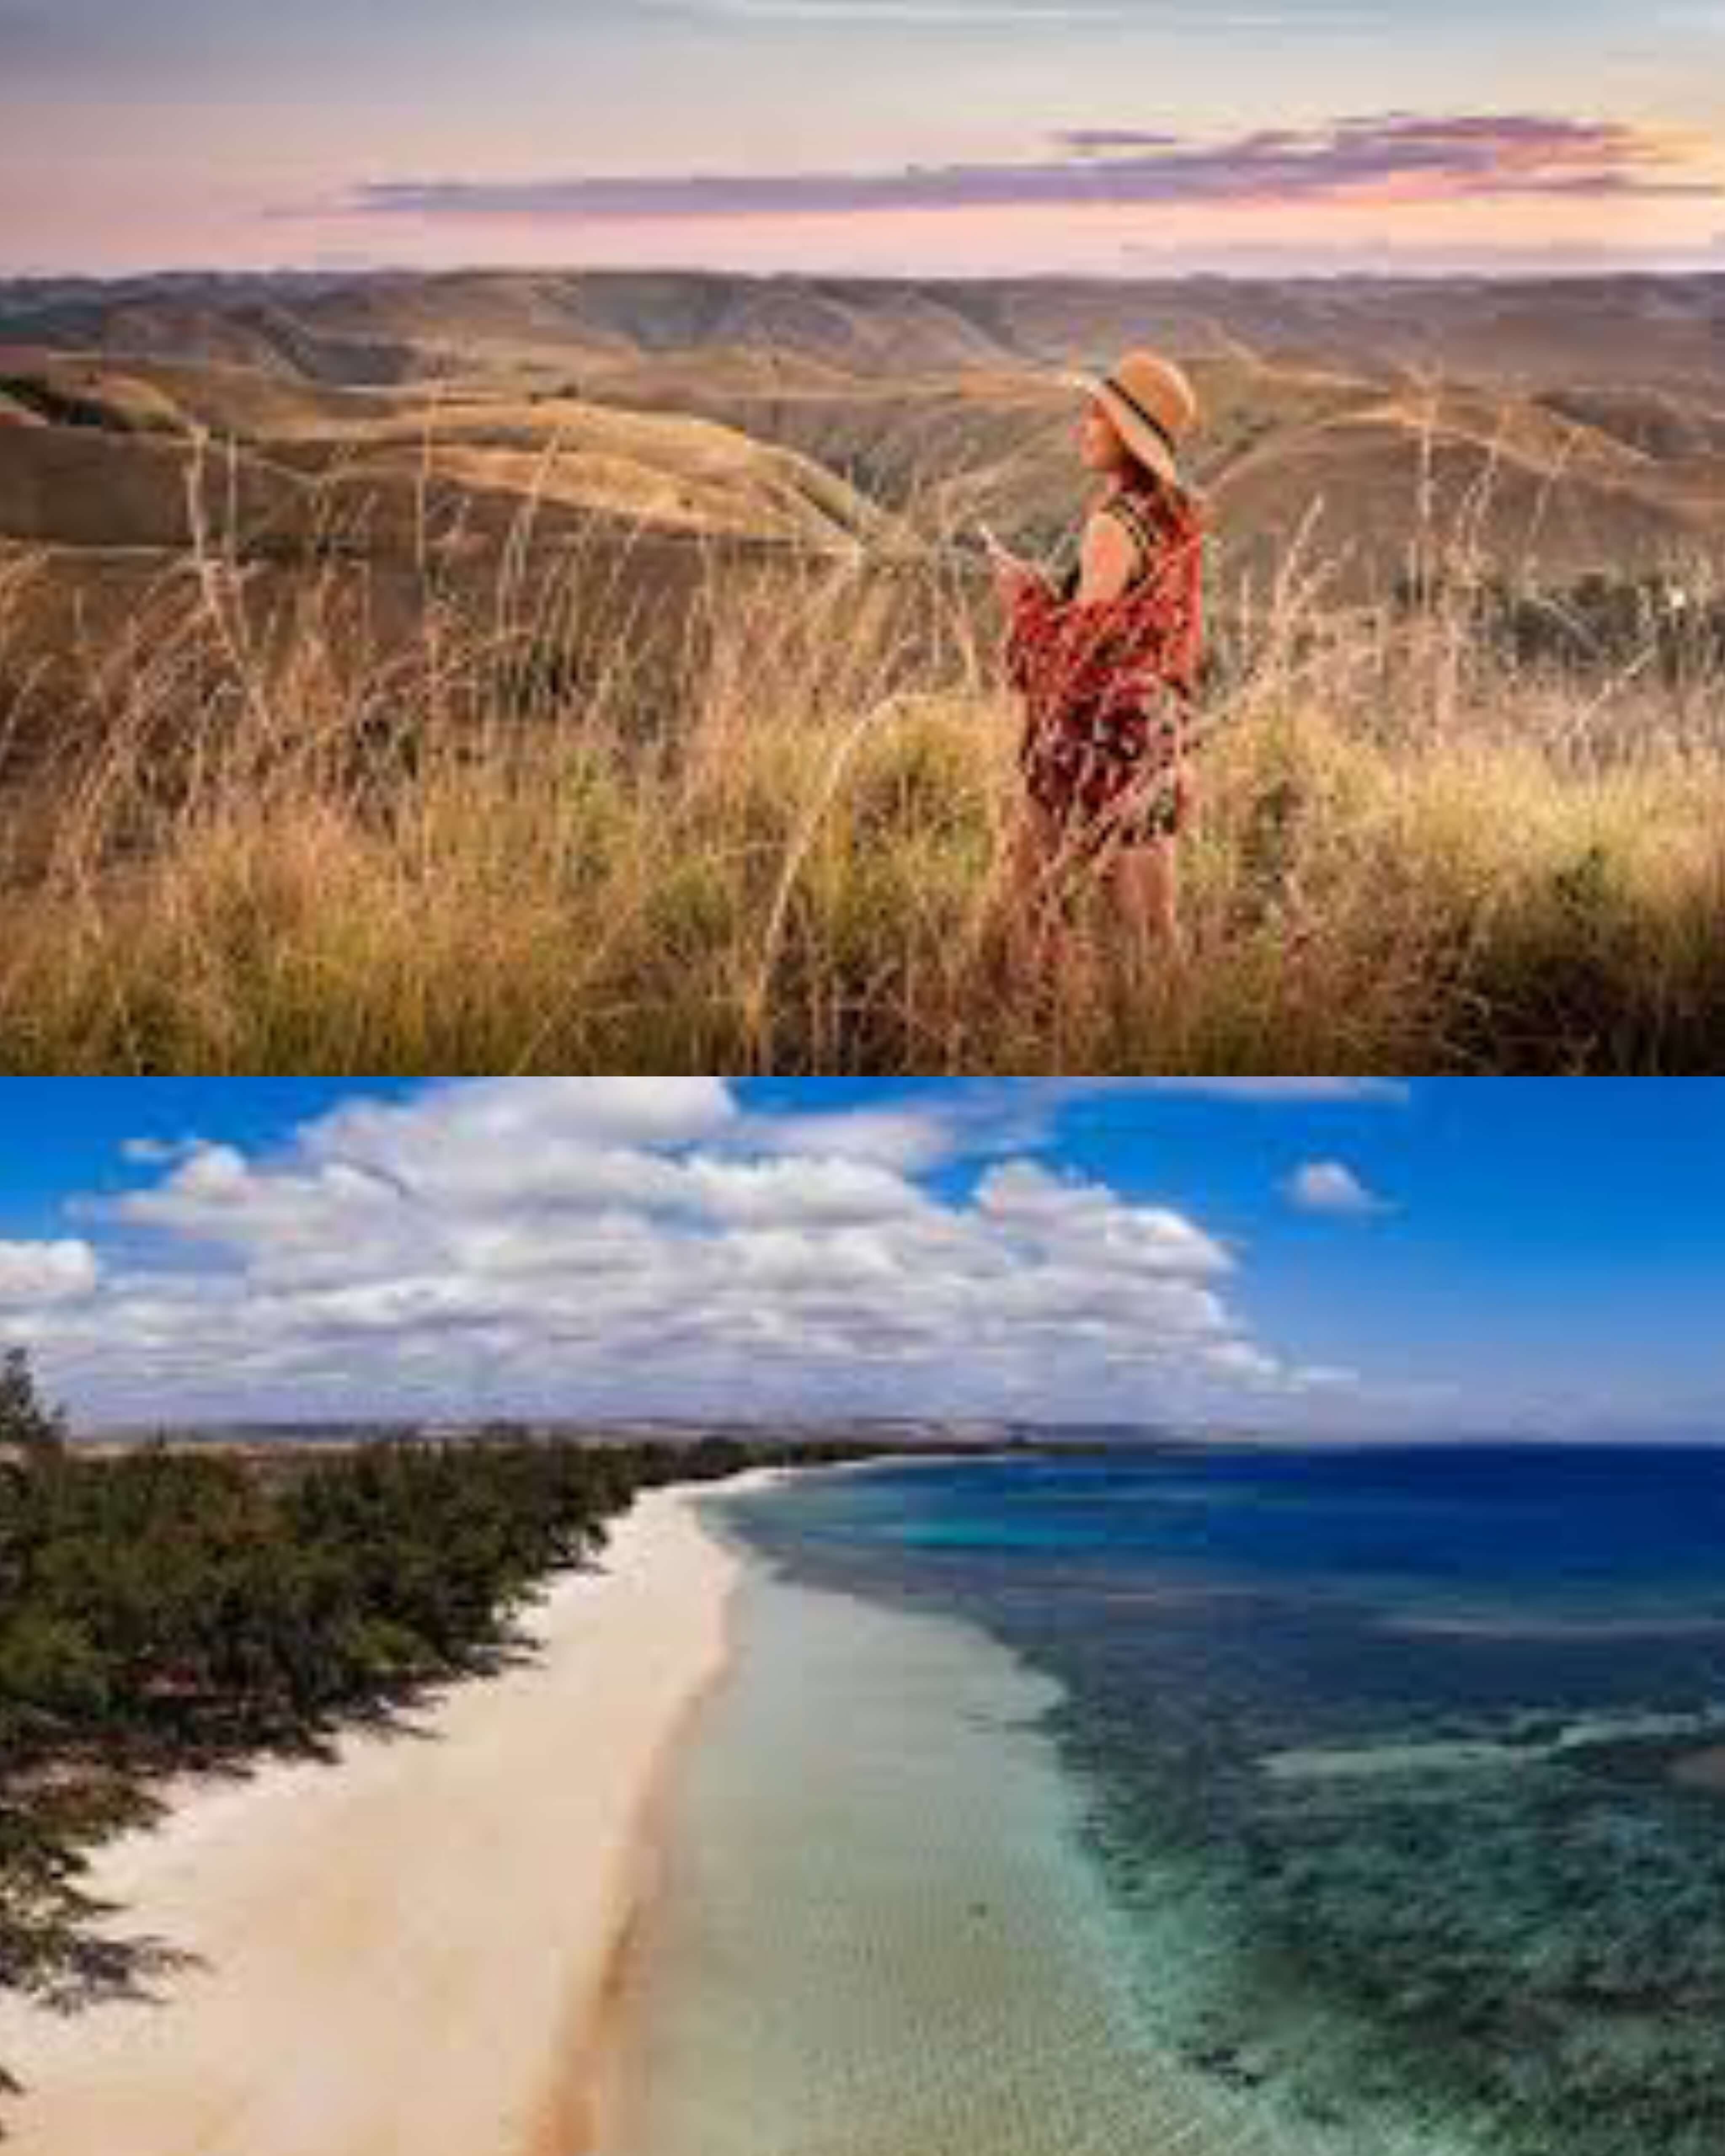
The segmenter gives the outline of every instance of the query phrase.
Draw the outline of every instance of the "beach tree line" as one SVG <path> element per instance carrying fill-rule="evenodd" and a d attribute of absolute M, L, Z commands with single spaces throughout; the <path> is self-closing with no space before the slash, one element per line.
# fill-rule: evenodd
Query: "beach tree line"
<path fill-rule="evenodd" d="M 95 1455 L 68 1445 L 62 1416 L 43 1402 L 24 1355 L 0 1362 L 0 1984 L 64 2005 L 136 1984 L 162 1951 L 144 1942 L 115 1943 L 82 1885 L 85 1850 L 100 1836 L 150 1816 L 152 1788 L 169 1769 L 236 1766 L 265 1752 L 323 1748 L 342 1726 L 396 1715 L 429 1685 L 487 1671 L 531 1650 L 517 1627 L 524 1607 L 548 1574 L 598 1559 L 612 1522 L 644 1487 L 674 1481 L 715 1480 L 756 1464 L 829 1460 L 879 1448 L 850 1443 L 584 1443 L 541 1440 L 501 1426 L 462 1440 L 230 1450 L 153 1441 Z"/>

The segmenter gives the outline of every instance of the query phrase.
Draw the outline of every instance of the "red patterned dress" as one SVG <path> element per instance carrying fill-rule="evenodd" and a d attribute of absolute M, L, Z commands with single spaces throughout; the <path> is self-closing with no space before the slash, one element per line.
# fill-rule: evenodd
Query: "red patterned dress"
<path fill-rule="evenodd" d="M 1031 797 L 1083 844 L 1138 842 L 1178 830 L 1181 815 L 1175 781 L 1202 649 L 1202 523 L 1195 506 L 1183 495 L 1153 485 L 1119 489 L 1105 504 L 1138 542 L 1139 567 L 1131 584 L 1114 600 L 1078 603 L 1074 571 L 1060 593 L 1040 582 L 1020 586 L 1011 604 L 1007 644 L 1007 673 L 1026 706 L 1019 760 Z"/>

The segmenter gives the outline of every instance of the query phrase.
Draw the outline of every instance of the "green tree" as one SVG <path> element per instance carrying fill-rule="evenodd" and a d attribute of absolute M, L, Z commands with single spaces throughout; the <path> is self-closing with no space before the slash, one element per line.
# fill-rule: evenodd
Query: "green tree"
<path fill-rule="evenodd" d="M 0 1732 L 33 1737 L 57 1727 L 79 1727 L 100 1719 L 110 1703 L 107 1671 L 104 1660 L 84 1627 L 72 1618 L 28 1610 L 0 1629 Z M 15 1717 L 18 1730 L 8 1729 L 8 1723 Z"/>
<path fill-rule="evenodd" d="M 26 1350 L 14 1346 L 0 1360 L 0 1453 L 10 1452 L 28 1464 L 61 1456 L 65 1446 L 64 1410 L 49 1408 L 39 1394 Z"/>

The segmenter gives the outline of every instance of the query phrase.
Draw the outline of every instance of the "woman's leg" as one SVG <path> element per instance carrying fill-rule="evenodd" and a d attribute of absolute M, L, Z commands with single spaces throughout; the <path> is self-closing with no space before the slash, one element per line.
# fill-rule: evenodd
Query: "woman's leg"
<path fill-rule="evenodd" d="M 1013 949 L 1024 968 L 1041 974 L 1058 970 L 1063 960 L 1068 939 L 1063 888 L 1069 870 L 1065 858 L 1065 834 L 1060 822 L 1034 798 L 1026 797 L 1020 804 L 1010 842 L 1009 877 Z"/>
<path fill-rule="evenodd" d="M 1108 868 L 1108 890 L 1123 937 L 1124 954 L 1132 968 L 1147 974 L 1184 956 L 1178 912 L 1178 880 L 1175 839 L 1171 834 L 1159 834 L 1116 850 Z"/>

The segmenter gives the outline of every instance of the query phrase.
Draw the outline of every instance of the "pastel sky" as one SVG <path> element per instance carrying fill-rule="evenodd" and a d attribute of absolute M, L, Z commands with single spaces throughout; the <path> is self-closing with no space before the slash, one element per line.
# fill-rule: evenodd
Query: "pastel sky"
<path fill-rule="evenodd" d="M 658 264 L 942 274 L 1070 270 L 1118 275 L 1195 268 L 1725 266 L 1725 0 L 0 0 L 0 275 L 187 267 Z"/>
<path fill-rule="evenodd" d="M 1725 1082 L 1712 1081 L 768 1081 L 626 1077 L 455 1081 L 0 1080 L 0 1342 L 28 1346 L 49 1385 L 85 1423 L 239 1416 L 725 1414 L 845 1411 L 1196 1422 L 1300 1433 L 1725 1437 Z"/>

